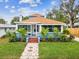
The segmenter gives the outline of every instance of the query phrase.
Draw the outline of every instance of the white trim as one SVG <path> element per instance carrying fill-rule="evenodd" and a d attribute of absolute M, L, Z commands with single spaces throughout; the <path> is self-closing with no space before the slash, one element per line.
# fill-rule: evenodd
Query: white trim
<path fill-rule="evenodd" d="M 67 25 L 65 24 L 40 24 L 43 25 Z"/>
<path fill-rule="evenodd" d="M 63 33 L 63 26 L 61 26 L 61 33 Z"/>
<path fill-rule="evenodd" d="M 52 24 L 54 23 L 50 24 L 43 24 L 39 22 L 15 22 L 18 24 L 28 24 L 26 25 L 31 24 L 29 25 L 33 24 L 37 24 L 46 25 L 65 25 L 66 27 L 66 24 L 65 23 L 57 24 Z"/>
<path fill-rule="evenodd" d="M 40 26 L 39 24 L 39 32 L 41 32 L 42 28 L 41 24 Z"/>

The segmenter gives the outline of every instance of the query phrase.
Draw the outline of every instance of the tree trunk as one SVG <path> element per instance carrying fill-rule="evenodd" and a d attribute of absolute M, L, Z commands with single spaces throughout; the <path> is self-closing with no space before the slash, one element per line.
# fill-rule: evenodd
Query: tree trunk
<path fill-rule="evenodd" d="M 70 20 L 70 28 L 73 28 L 74 26 L 74 24 L 72 20 Z"/>

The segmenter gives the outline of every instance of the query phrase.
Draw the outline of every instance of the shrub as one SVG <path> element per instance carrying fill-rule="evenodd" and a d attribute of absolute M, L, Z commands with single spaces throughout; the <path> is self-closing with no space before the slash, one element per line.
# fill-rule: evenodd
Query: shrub
<path fill-rule="evenodd" d="M 25 41 L 26 33 L 28 32 L 23 28 L 21 28 L 16 31 L 19 32 L 20 35 L 21 33 L 20 41 Z"/>
<path fill-rule="evenodd" d="M 48 41 L 52 42 L 53 40 L 53 39 L 52 35 L 49 35 L 48 37 Z"/>
<path fill-rule="evenodd" d="M 60 37 L 60 41 L 65 42 L 69 42 L 73 40 L 75 38 L 71 35 L 69 35 L 69 37 L 65 34 L 61 34 Z"/>
<path fill-rule="evenodd" d="M 61 34 L 60 37 L 60 41 L 66 42 L 67 40 L 67 36 L 65 34 Z"/>
<path fill-rule="evenodd" d="M 66 28 L 63 32 L 63 34 L 65 34 L 69 35 L 70 33 Z"/>
<path fill-rule="evenodd" d="M 54 33 L 53 37 L 53 41 L 59 41 L 59 33 L 60 35 L 58 28 L 56 26 L 53 31 L 53 35 Z"/>
<path fill-rule="evenodd" d="M 9 42 L 16 42 L 16 33 L 14 32 L 9 32 L 6 34 L 10 36 L 8 36 L 9 38 Z"/>
<path fill-rule="evenodd" d="M 43 41 L 47 40 L 45 39 L 48 32 L 49 32 L 48 28 L 42 28 L 41 34 L 43 39 L 41 40 Z"/>

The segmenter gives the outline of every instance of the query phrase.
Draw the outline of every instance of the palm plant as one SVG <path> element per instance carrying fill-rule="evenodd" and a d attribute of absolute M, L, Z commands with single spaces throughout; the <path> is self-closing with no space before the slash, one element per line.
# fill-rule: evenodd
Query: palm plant
<path fill-rule="evenodd" d="M 44 42 L 47 35 L 48 31 L 49 32 L 48 28 L 42 28 L 41 34 L 43 38 L 43 40 Z"/>
<path fill-rule="evenodd" d="M 26 32 L 25 28 L 21 28 L 16 31 L 19 32 L 20 35 L 21 33 L 21 40 L 22 42 L 25 38 L 27 31 Z"/>

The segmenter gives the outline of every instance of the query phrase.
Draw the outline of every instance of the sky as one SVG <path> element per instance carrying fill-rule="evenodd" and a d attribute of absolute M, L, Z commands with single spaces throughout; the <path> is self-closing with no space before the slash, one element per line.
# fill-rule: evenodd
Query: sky
<path fill-rule="evenodd" d="M 0 18 L 3 18 L 7 21 L 11 21 L 11 20 L 14 16 L 18 16 L 22 15 L 25 16 L 35 13 L 43 14 L 44 16 L 50 9 L 51 11 L 51 7 L 52 8 L 59 5 L 60 3 L 60 1 L 58 0 L 0 0 Z"/>

